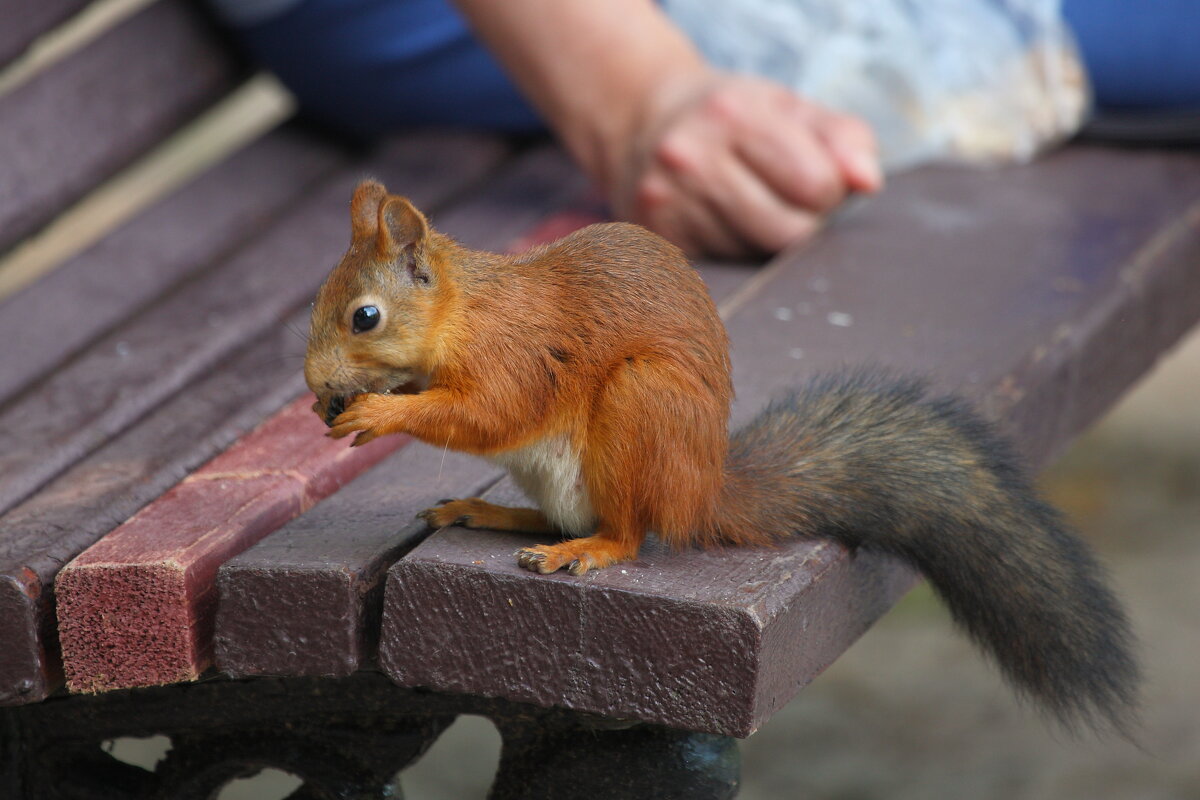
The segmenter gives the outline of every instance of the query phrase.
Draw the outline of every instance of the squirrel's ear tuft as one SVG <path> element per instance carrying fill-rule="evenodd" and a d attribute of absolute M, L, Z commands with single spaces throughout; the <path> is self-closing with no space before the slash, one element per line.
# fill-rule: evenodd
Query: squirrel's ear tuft
<path fill-rule="evenodd" d="M 378 227 L 379 209 L 381 204 L 387 196 L 387 190 L 382 184 L 372 179 L 364 179 L 359 183 L 354 192 L 351 203 L 351 213 L 352 235 L 354 239 L 366 238 L 375 236 Z"/>
<path fill-rule="evenodd" d="M 431 277 L 426 259 L 426 244 L 430 234 L 429 226 L 424 216 L 405 198 L 389 194 L 378 207 L 377 250 L 386 258 L 399 261 L 401 266 L 407 268 L 417 282 L 430 283 Z"/>

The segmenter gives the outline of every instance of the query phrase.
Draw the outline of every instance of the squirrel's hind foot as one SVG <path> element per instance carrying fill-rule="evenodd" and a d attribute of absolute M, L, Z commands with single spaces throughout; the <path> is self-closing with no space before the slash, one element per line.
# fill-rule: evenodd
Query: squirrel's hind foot
<path fill-rule="evenodd" d="M 638 550 L 608 537 L 597 535 L 568 540 L 554 545 L 540 545 L 523 548 L 517 551 L 518 563 L 521 567 L 543 574 L 550 574 L 565 566 L 572 575 L 582 575 L 592 569 L 600 569 L 635 557 Z"/>

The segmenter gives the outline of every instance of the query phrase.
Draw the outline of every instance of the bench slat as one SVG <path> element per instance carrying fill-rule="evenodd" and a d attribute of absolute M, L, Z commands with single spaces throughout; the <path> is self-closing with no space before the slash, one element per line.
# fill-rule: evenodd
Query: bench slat
<path fill-rule="evenodd" d="M 443 451 L 416 441 L 220 568 L 218 580 L 219 599 L 214 647 L 216 668 L 233 678 L 260 675 L 315 676 L 347 676 L 369 664 L 374 655 L 386 568 L 427 534 L 426 526 L 413 515 L 458 491 L 477 496 L 501 476 L 497 469 L 484 461 Z"/>
<path fill-rule="evenodd" d="M 21 54 L 39 37 L 87 6 L 92 0 L 43 0 L 33 3 L 23 0 L 0 0 L 0 18 L 4 23 L 0 28 L 0 67 L 4 66 Z"/>
<path fill-rule="evenodd" d="M 82 355 L 20 397 L 0 414 L 0 511 L 5 510 L 206 371 L 217 367 L 227 353 L 275 326 L 293 309 L 308 303 L 326 272 L 346 246 L 346 200 L 362 170 L 346 170 L 300 203 L 295 212 L 227 260 L 169 292 L 134 317 L 96 340 Z M 427 206 L 433 206 L 486 173 L 501 155 L 499 147 L 479 138 L 425 135 L 406 139 L 389 155 L 376 163 L 380 172 L 391 177 Z"/>
<path fill-rule="evenodd" d="M 758 291 L 729 321 L 739 399 L 734 416 L 743 419 L 776 391 L 820 367 L 869 361 L 930 373 L 940 385 L 962 389 L 1011 426 L 1032 462 L 1039 463 L 1132 380 L 1134 368 L 1103 375 L 1081 369 L 1082 357 L 1096 358 L 1079 338 L 1117 342 L 1126 319 L 1167 318 L 1162 328 L 1139 325 L 1121 355 L 1141 371 L 1197 317 L 1200 245 L 1193 220 L 1200 197 L 1200 157 L 1183 154 L 1135 154 L 1079 148 L 1057 154 L 1029 167 L 984 172 L 944 169 L 906 175 L 788 264 L 766 291 Z M 863 551 L 853 555 L 828 541 L 795 541 L 777 549 L 671 553 L 650 545 L 636 562 L 577 577 L 535 575 L 517 568 L 510 553 L 538 538 L 450 528 L 431 536 L 389 570 L 379 664 L 399 684 L 518 700 L 737 736 L 747 736 L 835 658 L 903 592 L 914 576 L 895 561 Z M 1168 311 L 1143 304 L 1173 293 Z"/>
<path fill-rule="evenodd" d="M 0 304 L 0 340 L 10 344 L 0 354 L 0 399 L 6 399 L 41 376 L 56 374 L 72 354 L 140 311 L 174 285 L 233 250 L 289 208 L 310 185 L 350 159 L 324 143 L 293 129 L 285 128 L 268 134 L 154 206 L 79 256 L 74 257 L 32 285 Z"/>
<path fill-rule="evenodd" d="M 49 469 L 36 454 L 41 447 L 28 432 L 17 436 L 24 448 L 3 451 L 19 473 L 22 461 L 48 479 L 114 435 L 125 432 L 54 483 L 3 518 L 7 535 L 0 550 L 0 606 L 13 612 L 0 614 L 0 623 L 13 629 L 3 640 L 29 644 L 0 658 L 0 702 L 27 702 L 54 685 L 54 638 L 49 587 L 59 567 L 231 440 L 228 436 L 216 443 L 176 438 L 162 408 L 181 409 L 175 427 L 185 430 L 220 422 L 204 408 L 229 410 L 225 396 L 202 398 L 198 406 L 187 403 L 189 391 L 201 391 L 237 362 L 239 350 L 284 337 L 299 346 L 286 365 L 270 354 L 260 359 L 262 374 L 247 382 L 261 392 L 274 381 L 288 387 L 263 407 L 239 390 L 232 395 L 256 410 L 252 425 L 300 393 L 301 331 L 307 326 L 307 307 L 288 317 L 289 309 L 305 305 L 345 235 L 346 196 L 363 166 L 346 169 L 334 188 L 298 204 L 286 222 L 271 230 L 272 238 L 241 249 L 232 260 L 177 288 L 151 312 L 135 317 L 97 341 L 55 377 L 21 395 L 7 414 L 21 409 L 44 422 L 43 433 L 56 437 L 62 446 L 75 445 L 75 454 L 41 453 L 57 461 Z M 505 152 L 498 142 L 471 136 L 454 137 L 423 135 L 403 138 L 383 150 L 373 165 L 433 205 L 490 170 Z M 199 362 L 166 332 L 189 321 L 199 335 L 211 324 L 238 326 L 237 318 L 254 319 L 253 308 L 261 316 L 252 327 L 241 323 L 241 336 L 226 334 L 207 362 Z M 108 424 L 104 430 L 80 431 L 53 418 L 59 413 L 70 417 L 70 400 L 91 392 L 111 392 L 134 406 L 115 416 L 98 403 L 99 422 L 77 412 L 81 424 Z M 192 380 L 187 392 L 175 393 L 150 369 L 150 379 L 140 384 L 124 368 L 139 355 L 175 370 L 172 379 L 182 385 Z M 142 438 L 138 430 L 153 419 L 168 426 Z M 44 392 L 65 401 L 56 409 L 43 407 Z M 282 255 L 280 239 L 296 250 Z M 243 177 L 255 181 L 258 171 L 249 169 Z M 308 228 L 320 228 L 325 234 L 306 234 Z M 10 500 L 23 494 L 8 487 Z M 204 210 L 183 204 L 193 215 Z M 137 443 L 124 450 L 121 441 Z M 134 348 L 138 336 L 145 347 Z"/>
<path fill-rule="evenodd" d="M 218 565 L 308 508 L 403 444 L 402 438 L 383 439 L 358 448 L 322 436 L 325 427 L 311 412 L 312 396 L 295 401 L 106 536 L 65 567 L 55 580 L 60 641 L 68 688 L 79 693 L 195 680 L 211 661 L 212 621 L 217 600 L 213 588 Z"/>
<path fill-rule="evenodd" d="M 305 344 L 285 328 L 269 332 L 237 353 L 231 354 L 221 370 L 206 374 L 185 391 L 160 404 L 142 421 L 76 464 L 25 502 L 0 518 L 0 642 L 0 705 L 41 701 L 62 682 L 52 586 L 59 568 L 74 557 L 303 391 L 303 380 L 297 369 Z M 308 320 L 306 310 L 295 313 L 288 323 L 300 326 Z"/>
<path fill-rule="evenodd" d="M 0 252 L 39 228 L 91 188 L 127 164 L 231 89 L 242 73 L 232 57 L 215 40 L 193 7 L 182 0 L 161 0 L 0 98 L 0 152 L 7 154 L 0 161 Z"/>

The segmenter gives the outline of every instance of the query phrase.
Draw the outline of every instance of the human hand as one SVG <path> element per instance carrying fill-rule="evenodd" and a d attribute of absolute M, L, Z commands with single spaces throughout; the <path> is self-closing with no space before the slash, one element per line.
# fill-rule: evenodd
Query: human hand
<path fill-rule="evenodd" d="M 475 28 L 554 129 L 583 169 L 602 187 L 618 216 L 643 224 L 692 252 L 734 257 L 775 251 L 814 232 L 822 217 L 854 191 L 874 192 L 883 184 L 873 135 L 864 123 L 802 99 L 782 85 L 764 79 L 736 76 L 712 69 L 692 43 L 653 0 L 606 0 L 602 3 L 553 0 L 455 0 Z"/>
<path fill-rule="evenodd" d="M 625 147 L 611 147 L 619 162 L 610 166 L 609 198 L 618 216 L 640 223 L 675 242 L 691 255 L 707 254 L 731 258 L 774 252 L 815 232 L 824 216 L 837 207 L 851 192 L 876 192 L 883 184 L 874 135 L 860 119 L 825 109 L 766 79 L 702 70 L 666 82 L 649 97 L 634 129 L 626 133 Z"/>

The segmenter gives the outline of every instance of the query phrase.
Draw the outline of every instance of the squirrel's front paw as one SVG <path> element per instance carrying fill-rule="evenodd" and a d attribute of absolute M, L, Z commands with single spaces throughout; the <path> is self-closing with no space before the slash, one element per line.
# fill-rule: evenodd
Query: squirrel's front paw
<path fill-rule="evenodd" d="M 360 446 L 382 435 L 395 432 L 395 414 L 392 406 L 395 398 L 382 394 L 370 393 L 355 396 L 351 399 L 349 407 L 334 419 L 326 435 L 334 439 L 342 438 L 354 432 L 359 433 L 350 446 Z"/>

